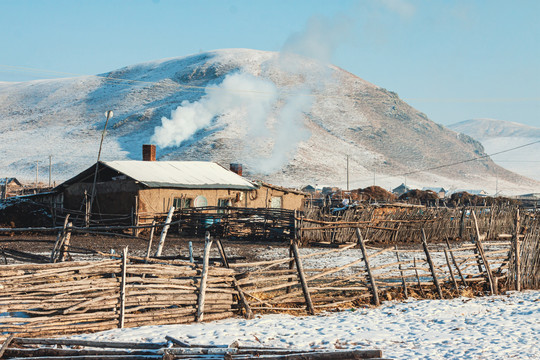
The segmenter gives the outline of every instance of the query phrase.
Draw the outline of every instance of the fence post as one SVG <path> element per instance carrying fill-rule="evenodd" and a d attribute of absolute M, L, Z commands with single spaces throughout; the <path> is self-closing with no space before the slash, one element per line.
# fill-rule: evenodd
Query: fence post
<path fill-rule="evenodd" d="M 399 269 L 402 281 L 402 285 L 404 293 L 405 298 L 407 299 L 408 297 L 408 292 L 406 282 L 402 268 L 400 261 L 401 262 L 398 250 L 398 247 L 396 243 L 395 248 L 395 250 L 398 263 L 398 269 Z"/>
<path fill-rule="evenodd" d="M 150 257 L 151 249 L 154 235 L 155 229 L 155 225 L 156 223 L 154 219 L 152 222 L 152 227 L 150 233 L 147 250 L 145 260 L 146 264 Z"/>
<path fill-rule="evenodd" d="M 238 294 L 239 301 L 245 311 L 245 316 L 248 320 L 253 318 L 253 313 L 250 306 L 245 297 L 244 293 L 241 289 L 236 279 L 233 274 L 233 286 Z M 225 250 L 219 237 L 216 241 L 217 246 L 223 263 L 226 268 L 230 268 L 227 256 L 226 255 Z"/>
<path fill-rule="evenodd" d="M 205 235 L 205 245 L 203 259 L 203 264 L 200 284 L 199 293 L 196 321 L 199 322 L 203 321 L 204 313 L 204 306 L 206 291 L 208 274 L 209 266 L 209 261 L 210 251 L 212 243 L 212 240 L 208 231 L 207 231 Z"/>
<path fill-rule="evenodd" d="M 519 208 L 517 208 L 515 226 L 514 238 L 513 245 L 515 257 L 514 255 L 515 277 L 515 290 L 521 291 L 521 266 L 520 261 L 521 263 L 520 251 L 521 253 L 519 240 L 520 224 L 520 217 Z"/>
<path fill-rule="evenodd" d="M 490 287 L 490 291 L 491 295 L 497 294 L 497 290 L 495 286 L 495 282 L 488 262 L 484 252 L 481 240 L 476 216 L 473 211 L 472 215 L 474 220 L 477 237 L 477 240 L 475 244 L 480 258 L 484 266 Z"/>
<path fill-rule="evenodd" d="M 128 250 L 128 245 L 123 249 L 122 258 L 122 268 L 120 294 L 120 301 L 119 324 L 119 328 L 124 328 L 125 314 L 125 308 L 126 286 L 126 277 Z"/>
<path fill-rule="evenodd" d="M 363 238 L 359 228 L 356 228 L 356 234 L 362 253 L 366 267 L 366 268 L 371 286 L 373 298 L 373 302 L 376 306 L 380 305 L 380 301 L 378 295 L 378 291 L 376 283 L 371 271 L 368 258 L 367 253 L 365 246 L 363 242 Z"/>
<path fill-rule="evenodd" d="M 311 298 L 303 269 L 303 267 L 298 251 L 298 247 L 295 241 L 292 241 L 291 246 L 298 273 L 298 275 L 302 288 L 304 296 L 306 302 L 307 310 L 309 314 L 314 315 L 315 312 Z"/>
<path fill-rule="evenodd" d="M 438 279 L 436 275 L 435 269 L 428 249 L 426 236 L 423 228 L 421 229 L 422 235 L 422 243 L 426 256 L 427 261 L 429 265 L 431 273 L 432 273 L 433 281 L 436 287 L 440 299 L 444 298 L 442 293 Z"/>
<path fill-rule="evenodd" d="M 174 206 L 171 206 L 167 216 L 165 224 L 163 228 L 155 255 L 157 257 L 161 256 L 162 251 L 167 233 L 170 226 L 170 224 L 174 211 Z"/>

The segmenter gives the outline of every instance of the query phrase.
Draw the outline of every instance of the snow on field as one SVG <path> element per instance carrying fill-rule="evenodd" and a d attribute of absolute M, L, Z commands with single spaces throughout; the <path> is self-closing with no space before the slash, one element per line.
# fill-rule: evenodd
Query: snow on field
<path fill-rule="evenodd" d="M 257 345 L 303 349 L 313 348 L 322 349 L 349 348 L 366 349 L 382 349 L 384 357 L 399 359 L 540 359 L 540 291 L 526 291 L 507 295 L 472 299 L 462 298 L 447 300 L 411 300 L 404 302 L 386 302 L 378 308 L 364 308 L 332 313 L 324 313 L 317 316 L 266 315 L 250 320 L 236 318 L 201 324 L 150 326 L 128 329 L 121 329 L 86 335 L 80 335 L 76 338 L 119 341 L 162 342 L 166 334 L 196 344 L 230 344 L 237 340 L 242 345 Z"/>

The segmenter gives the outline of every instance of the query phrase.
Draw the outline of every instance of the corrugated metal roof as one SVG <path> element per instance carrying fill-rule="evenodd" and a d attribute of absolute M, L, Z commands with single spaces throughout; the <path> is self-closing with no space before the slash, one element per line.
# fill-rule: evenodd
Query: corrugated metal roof
<path fill-rule="evenodd" d="M 256 189 L 257 186 L 240 176 L 216 163 L 200 161 L 104 161 L 103 164 L 149 187 L 197 188 L 216 189 L 228 189 L 249 190 Z"/>

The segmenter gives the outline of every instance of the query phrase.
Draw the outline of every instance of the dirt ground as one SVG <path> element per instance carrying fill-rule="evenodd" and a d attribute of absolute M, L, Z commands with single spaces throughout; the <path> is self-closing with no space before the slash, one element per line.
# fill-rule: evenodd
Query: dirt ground
<path fill-rule="evenodd" d="M 121 236 L 112 236 L 81 234 L 71 234 L 71 255 L 73 260 L 99 259 L 103 256 L 92 254 L 93 251 L 108 253 L 114 252 L 118 254 L 127 246 L 129 254 L 135 256 L 146 256 L 149 236 L 144 234 L 137 238 Z M 0 263 L 5 263 L 6 259 L 2 254 L 2 249 L 13 250 L 46 256 L 50 255 L 56 240 L 57 234 L 23 234 L 9 235 L 1 234 L 0 239 Z M 265 249 L 280 247 L 287 250 L 288 244 L 284 242 L 261 243 L 244 240 L 222 240 L 226 253 L 234 261 L 236 257 L 245 260 L 258 260 Z M 183 237 L 176 234 L 168 234 L 162 252 L 162 256 L 189 256 L 189 242 L 192 242 L 193 252 L 195 257 L 203 256 L 205 237 Z M 159 234 L 153 239 L 151 254 L 155 253 L 159 239 Z M 220 257 L 217 248 L 212 246 L 211 257 Z M 15 262 L 7 256 L 7 263 Z"/>

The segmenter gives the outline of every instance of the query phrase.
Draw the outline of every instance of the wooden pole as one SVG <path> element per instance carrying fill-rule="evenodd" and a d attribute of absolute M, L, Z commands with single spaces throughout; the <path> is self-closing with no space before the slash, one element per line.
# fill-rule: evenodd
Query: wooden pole
<path fill-rule="evenodd" d="M 398 266 L 400 273 L 402 281 L 402 285 L 404 293 L 404 296 L 407 300 L 408 296 L 408 292 L 406 282 L 402 268 L 401 264 L 397 264 L 399 265 Z M 398 247 L 396 243 L 395 248 L 396 252 L 396 256 L 398 263 L 400 263 L 401 262 L 398 250 Z"/>
<path fill-rule="evenodd" d="M 464 287 L 467 287 L 467 284 L 464 276 L 461 270 L 456 261 L 452 250 L 451 249 L 450 245 L 448 240 L 446 238 L 446 242 L 451 259 L 454 266 L 457 270 L 463 283 Z"/>
<path fill-rule="evenodd" d="M 476 216 L 473 211 L 473 217 L 475 225 L 477 237 L 476 246 L 477 249 L 483 264 L 486 271 L 487 277 L 489 282 L 490 290 L 491 295 L 497 294 L 497 290 L 495 286 L 495 282 L 493 278 L 493 275 L 490 268 L 489 264 L 485 255 L 481 239 L 480 240 L 480 235 L 477 221 Z"/>
<path fill-rule="evenodd" d="M 0 358 L 2 358 L 6 350 L 9 346 L 11 343 L 14 337 L 14 333 L 10 333 L 8 337 L 3 344 L 0 349 Z"/>
<path fill-rule="evenodd" d="M 152 227 L 150 233 L 147 250 L 146 255 L 146 259 L 149 259 L 150 257 L 151 249 L 154 235 L 155 229 L 155 225 L 156 223 L 154 219 L 152 222 Z"/>
<path fill-rule="evenodd" d="M 464 223 L 466 212 L 466 207 L 463 207 L 461 211 L 462 211 L 459 228 L 459 235 L 458 235 L 460 239 L 463 239 L 465 227 L 465 221 Z"/>
<path fill-rule="evenodd" d="M 193 246 L 192 241 L 189 241 L 189 261 L 190 263 L 194 263 L 193 250 Z"/>
<path fill-rule="evenodd" d="M 519 208 L 517 208 L 515 224 L 514 239 L 513 243 L 514 252 L 515 256 L 514 257 L 515 285 L 515 290 L 520 291 L 521 289 L 521 255 L 519 235 L 520 231 L 520 215 Z"/>
<path fill-rule="evenodd" d="M 68 250 L 70 242 L 71 236 L 71 230 L 67 230 L 67 232 L 64 237 L 64 238 L 60 247 L 60 251 L 59 260 L 60 261 L 62 262 L 67 260 L 68 256 Z M 71 228 L 73 224 L 70 222 L 66 227 Z"/>
<path fill-rule="evenodd" d="M 120 292 L 120 301 L 119 324 L 119 328 L 124 328 L 125 314 L 126 291 L 126 281 L 127 265 L 128 249 L 128 245 L 123 249 L 122 260 L 122 274 Z"/>
<path fill-rule="evenodd" d="M 51 253 L 50 260 L 53 264 L 57 261 L 57 257 L 62 245 L 64 237 L 66 233 L 66 227 L 68 226 L 69 218 L 70 214 L 67 214 L 65 219 L 64 222 L 63 228 L 58 234 L 55 244 Z"/>
<path fill-rule="evenodd" d="M 437 290 L 440 299 L 443 299 L 443 295 L 435 270 L 429 250 L 427 245 L 427 241 L 425 233 L 424 228 L 421 229 L 422 235 L 422 243 L 430 269 L 433 279 L 433 281 Z"/>
<path fill-rule="evenodd" d="M 200 284 L 199 292 L 197 313 L 196 320 L 198 322 L 202 322 L 204 317 L 204 307 L 206 292 L 208 274 L 209 266 L 209 261 L 210 251 L 212 243 L 212 240 L 208 231 L 207 231 L 205 235 L 205 245 L 203 259 L 203 265 Z"/>
<path fill-rule="evenodd" d="M 449 270 L 450 275 L 456 290 L 457 291 L 459 291 L 458 285 L 453 273 L 449 259 L 448 253 L 447 249 L 444 249 L 445 256 L 447 265 Z"/>
<path fill-rule="evenodd" d="M 241 305 L 245 311 L 245 317 L 248 319 L 252 319 L 254 316 L 250 306 L 245 297 L 244 293 L 241 289 L 235 277 L 233 277 L 233 285 L 238 294 L 239 301 Z M 228 259 L 225 252 L 224 248 L 220 239 L 217 239 L 216 243 L 223 263 L 226 268 L 230 268 Z"/>
<path fill-rule="evenodd" d="M 417 267 L 416 257 L 413 258 L 413 263 L 415 270 L 416 277 L 419 289 L 422 296 L 425 297 L 425 294 L 421 285 L 421 283 Z"/>
<path fill-rule="evenodd" d="M 303 267 L 301 260 L 299 256 L 297 244 L 294 240 L 291 244 L 292 250 L 298 273 L 298 275 L 302 288 L 306 304 L 307 310 L 309 314 L 314 315 L 315 313 L 314 307 L 312 302 L 304 272 Z"/>
<path fill-rule="evenodd" d="M 366 269 L 371 286 L 372 293 L 373 297 L 373 303 L 377 306 L 381 304 L 379 299 L 377 286 L 370 267 L 367 252 L 364 244 L 363 237 L 361 233 L 359 227 L 355 230 L 359 246 L 360 246 L 366 267 Z"/>
<path fill-rule="evenodd" d="M 155 255 L 157 257 L 161 256 L 165 240 L 171 221 L 174 211 L 174 206 L 171 206 L 167 216 L 165 224 L 163 228 Z"/>

